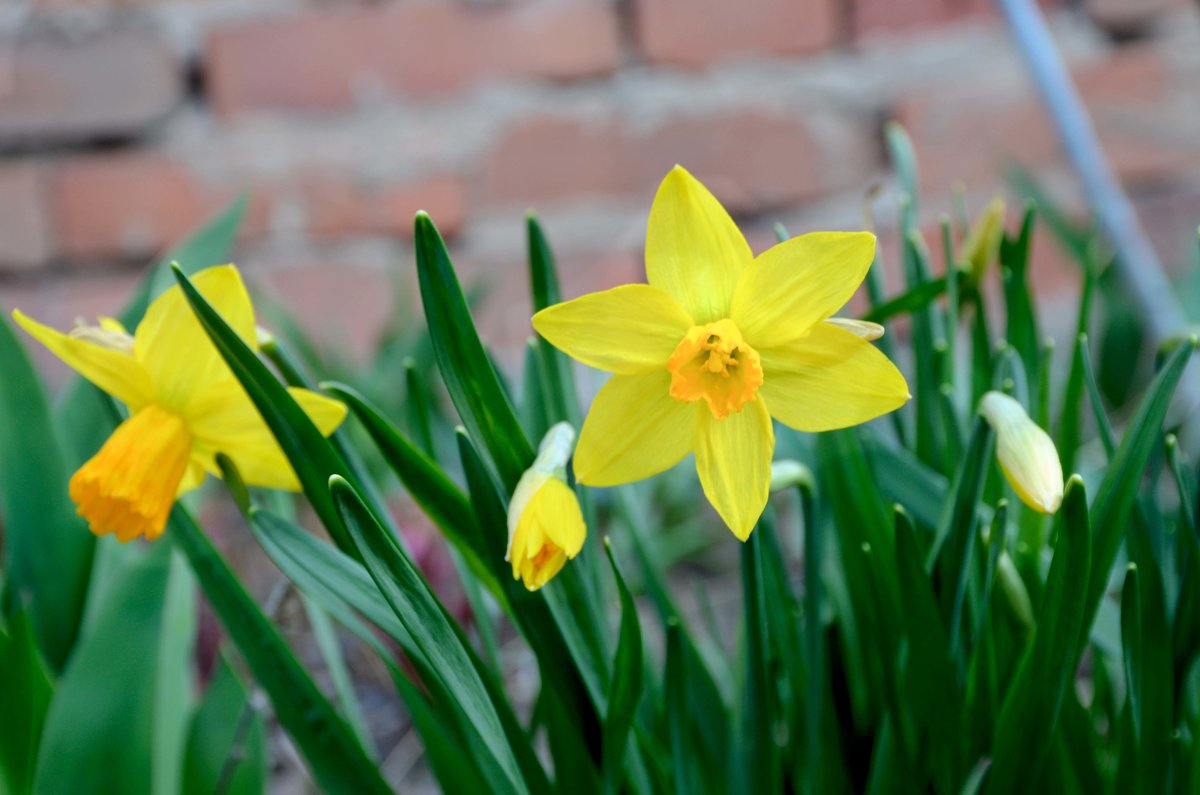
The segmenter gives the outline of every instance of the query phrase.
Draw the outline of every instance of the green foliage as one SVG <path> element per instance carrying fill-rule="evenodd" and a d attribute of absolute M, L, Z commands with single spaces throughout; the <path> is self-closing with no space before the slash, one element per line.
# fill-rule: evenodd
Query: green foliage
<path fill-rule="evenodd" d="M 1195 792 L 1200 776 L 1200 542 L 1190 428 L 1168 428 L 1172 396 L 1197 344 L 1188 338 L 1163 353 L 1151 381 L 1139 330 L 1121 302 L 1100 239 L 1047 204 L 1027 177 L 1020 193 L 1035 197 L 983 267 L 960 262 L 962 223 L 944 222 L 933 254 L 920 231 L 917 161 L 905 132 L 889 124 L 885 141 L 897 167 L 903 288 L 890 295 L 876 266 L 865 320 L 897 322 L 884 341 L 908 365 L 913 406 L 870 425 L 811 436 L 777 428 L 777 455 L 800 460 L 744 546 L 714 528 L 690 473 L 672 472 L 643 485 L 578 493 L 592 539 L 549 585 L 532 593 L 510 576 L 507 505 L 544 428 L 583 417 L 571 362 L 543 340 L 531 340 L 514 390 L 492 362 L 445 244 L 427 215 L 416 217 L 416 267 L 425 326 L 399 318 L 384 336 L 368 373 L 341 365 L 294 326 L 260 352 L 243 342 L 192 286 L 186 274 L 225 259 L 245 205 L 235 205 L 171 255 L 181 263 L 172 278 L 294 466 L 311 514 L 279 496 L 249 491 L 222 455 L 222 476 L 253 540 L 300 595 L 329 684 L 320 686 L 184 506 L 176 506 L 166 538 L 149 547 L 93 540 L 65 493 L 70 466 L 93 452 L 120 414 L 89 385 L 72 385 L 55 415 L 13 329 L 0 321 L 0 514 L 4 519 L 4 597 L 0 609 L 0 795 L 34 792 L 260 793 L 269 789 L 270 726 L 287 733 L 317 786 L 328 792 L 389 792 L 356 689 L 357 660 L 365 656 L 394 686 L 396 705 L 421 742 L 424 764 L 444 791 L 521 793 L 928 792 Z M 1060 512 L 1050 520 L 1019 502 L 994 460 L 995 435 L 976 409 L 987 389 L 1009 391 L 1054 438 L 1069 479 Z M 1080 265 L 1082 295 L 1061 379 L 1039 325 L 1031 274 L 1036 224 L 1046 224 Z M 424 516 L 453 555 L 472 619 L 450 610 L 448 582 L 423 567 L 390 508 L 398 497 Z M 537 310 L 563 299 L 547 234 L 533 214 L 526 218 L 531 305 Z M 324 378 L 322 388 L 348 405 L 352 421 L 326 440 L 284 389 Z M 197 594 L 204 595 L 225 632 L 212 673 L 202 676 L 195 652 Z M 173 272 L 154 268 L 123 317 L 133 324 Z"/>

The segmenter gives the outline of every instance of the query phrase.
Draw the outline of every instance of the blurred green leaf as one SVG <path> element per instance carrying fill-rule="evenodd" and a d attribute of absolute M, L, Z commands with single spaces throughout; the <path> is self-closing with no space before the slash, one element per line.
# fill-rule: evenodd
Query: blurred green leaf
<path fill-rule="evenodd" d="M 888 121 L 884 127 L 885 141 L 892 166 L 895 170 L 902 190 L 907 200 L 901 199 L 902 213 L 901 227 L 905 234 L 910 230 L 916 228 L 919 215 L 918 199 L 919 195 L 919 175 L 917 161 L 912 142 L 904 128 L 897 121 Z"/>
<path fill-rule="evenodd" d="M 192 718 L 182 776 L 182 795 L 212 795 L 217 792 L 232 795 L 257 795 L 266 791 L 267 764 L 263 718 L 250 702 L 250 694 L 225 656 L 221 655 L 198 709 Z"/>
<path fill-rule="evenodd" d="M 0 794 L 17 795 L 32 792 L 39 747 L 48 709 L 54 690 L 54 684 L 38 649 L 30 619 L 23 608 L 12 612 L 6 631 L 0 627 L 0 704 L 4 705 L 4 718 L 0 722 Z"/>
<path fill-rule="evenodd" d="M 372 761 L 354 736 L 353 732 L 316 687 L 273 624 L 261 611 L 208 539 L 183 508 L 177 505 L 172 514 L 169 531 L 171 537 L 184 552 L 210 604 L 242 655 L 255 678 L 269 696 L 279 722 L 295 743 L 319 786 L 331 792 L 385 793 L 390 791 Z"/>
<path fill-rule="evenodd" d="M 350 673 L 345 661 L 337 631 L 329 615 L 318 602 L 306 596 L 301 599 L 313 638 L 324 662 L 342 715 L 353 730 L 366 752 L 373 758 L 377 758 L 370 733 L 356 695 Z"/>
<path fill-rule="evenodd" d="M 1084 387 L 1083 356 L 1087 354 L 1080 352 L 1081 342 L 1086 342 L 1096 281 L 1090 269 L 1084 275 L 1070 367 L 1063 393 L 1059 417 L 1057 444 L 1064 473 L 1075 472 L 1074 464 L 1082 436 L 1082 402 Z"/>
<path fill-rule="evenodd" d="M 1116 450 L 1115 434 L 1104 406 L 1103 398 L 1097 385 L 1095 376 L 1092 368 L 1087 336 L 1081 333 L 1077 342 L 1076 355 L 1079 357 L 1077 363 L 1081 371 L 1092 409 L 1098 433 L 1104 448 L 1107 460 L 1111 460 Z"/>
<path fill-rule="evenodd" d="M 174 715 L 163 715 L 159 706 L 164 686 L 179 686 L 192 638 L 186 635 L 187 622 L 186 603 L 171 595 L 173 580 L 187 573 L 180 565 L 172 566 L 172 545 L 164 541 L 141 556 L 107 598 L 88 634 L 82 637 L 55 690 L 46 719 L 38 760 L 34 792 L 109 793 L 118 792 L 131 794 L 169 791 L 169 782 L 177 775 L 184 737 L 173 723 L 187 721 L 186 692 L 181 694 L 185 708 Z M 166 764 L 175 769 L 155 770 L 156 766 Z"/>
<path fill-rule="evenodd" d="M 1027 374 L 1038 373 L 1039 341 L 1036 311 L 1033 303 L 1028 276 L 1032 238 L 1036 215 L 1035 205 L 1031 201 L 1026 206 L 1020 230 L 1016 237 L 1002 237 L 999 256 L 1007 320 L 1005 336 L 1008 342 L 1020 356 Z"/>
<path fill-rule="evenodd" d="M 68 495 L 68 472 L 39 377 L 7 318 L 0 318 L 0 368 L 5 386 L 0 392 L 0 502 L 4 529 L 3 550 L 6 578 L 4 584 L 4 612 L 11 615 L 27 606 L 35 637 L 52 670 L 59 670 L 67 660 L 80 628 L 96 540 L 74 509 Z"/>

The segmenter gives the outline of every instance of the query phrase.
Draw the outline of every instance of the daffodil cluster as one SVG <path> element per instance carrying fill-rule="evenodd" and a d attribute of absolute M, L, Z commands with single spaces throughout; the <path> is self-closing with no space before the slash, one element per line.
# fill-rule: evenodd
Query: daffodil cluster
<path fill-rule="evenodd" d="M 866 232 L 819 232 L 796 237 L 755 256 L 732 219 L 710 192 L 679 165 L 662 181 L 649 216 L 645 257 L 648 284 L 625 285 L 546 308 L 533 317 L 533 326 L 542 337 L 577 360 L 614 374 L 598 393 L 582 429 L 574 465 L 580 484 L 608 487 L 645 478 L 670 468 L 693 451 L 703 492 L 736 536 L 745 541 L 761 514 L 768 498 L 774 442 L 772 418 L 801 431 L 822 431 L 856 425 L 898 408 L 910 397 L 906 382 L 894 365 L 868 342 L 883 332 L 879 326 L 833 318 L 859 287 L 874 259 L 875 237 Z"/>

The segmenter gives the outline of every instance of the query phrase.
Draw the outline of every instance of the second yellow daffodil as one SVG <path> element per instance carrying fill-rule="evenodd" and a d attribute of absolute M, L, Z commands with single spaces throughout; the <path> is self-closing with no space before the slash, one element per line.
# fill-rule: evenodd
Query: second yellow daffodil
<path fill-rule="evenodd" d="M 819 232 L 795 237 L 756 256 L 724 208 L 694 176 L 677 165 L 662 182 L 650 212 L 645 253 L 648 284 L 625 285 L 546 308 L 533 317 L 534 328 L 549 342 L 581 362 L 614 373 L 596 397 L 582 429 L 574 463 L 577 479 L 585 485 L 608 486 L 642 479 L 668 469 L 692 451 L 704 493 L 736 536 L 747 540 L 768 498 L 774 440 L 771 418 L 802 431 L 822 431 L 856 425 L 898 408 L 910 397 L 906 382 L 895 366 L 869 343 L 881 328 L 831 317 L 852 297 L 873 262 L 876 240 L 870 233 Z"/>
<path fill-rule="evenodd" d="M 152 541 L 162 533 L 176 497 L 202 484 L 207 472 L 219 476 L 215 455 L 222 452 L 233 460 L 248 485 L 299 490 L 296 475 L 265 422 L 193 314 L 178 285 L 154 300 L 132 336 L 115 320 L 104 318 L 97 327 L 79 327 L 65 334 L 37 322 L 16 310 L 12 315 L 25 330 L 84 377 L 128 406 L 129 414 L 98 452 L 71 477 L 69 494 L 95 534 L 115 534 L 121 542 L 143 536 Z M 197 289 L 251 347 L 258 350 L 253 308 L 236 267 L 228 265 L 202 270 L 192 278 Z M 301 388 L 288 390 L 324 435 L 333 432 L 346 415 L 344 404 Z"/>

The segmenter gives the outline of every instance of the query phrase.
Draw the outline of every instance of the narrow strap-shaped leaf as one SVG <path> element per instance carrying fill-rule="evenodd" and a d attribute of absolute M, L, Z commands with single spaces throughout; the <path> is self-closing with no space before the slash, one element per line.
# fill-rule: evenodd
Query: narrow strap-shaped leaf
<path fill-rule="evenodd" d="M 966 559 L 968 544 L 975 525 L 977 508 L 989 468 L 994 435 L 988 423 L 981 416 L 976 415 L 969 440 L 952 487 L 944 504 L 933 542 L 926 559 L 926 569 L 932 570 L 936 562 L 944 556 L 946 561 L 945 571 L 953 573 L 964 572 L 962 565 Z"/>
<path fill-rule="evenodd" d="M 745 696 L 739 740 L 742 746 L 742 772 L 749 792 L 779 792 L 781 777 L 781 761 L 774 735 L 775 715 L 778 703 L 768 657 L 768 632 L 764 589 L 763 538 L 763 520 L 747 540 L 742 544 L 741 555 L 746 659 L 745 668 Z"/>
<path fill-rule="evenodd" d="M 347 476 L 349 472 L 346 463 L 268 368 L 196 289 L 180 269 L 175 268 L 175 275 L 198 320 L 237 379 L 243 386 L 290 462 L 308 499 L 332 538 L 339 547 L 350 554 L 356 554 L 339 518 L 328 489 L 328 478 L 335 474 Z"/>
<path fill-rule="evenodd" d="M 363 566 L 335 548 L 283 519 L 263 510 L 252 510 L 249 515 L 251 530 L 270 558 L 299 589 L 319 603 L 390 665 L 394 653 L 381 644 L 377 634 L 367 629 L 354 613 L 360 614 L 395 642 L 413 665 L 432 698 L 431 703 L 412 703 L 412 683 L 399 671 L 393 672 L 393 678 L 416 724 L 419 711 L 430 712 L 437 725 L 426 727 L 439 737 L 448 732 L 454 739 L 455 747 L 466 746 L 461 727 L 468 719 L 459 707 L 453 693 L 442 690 L 440 680 L 432 674 L 428 658 L 389 605 Z M 500 686 L 489 677 L 483 664 L 463 643 L 491 696 L 532 793 L 544 793 L 550 788 L 545 775 L 527 743 L 527 736 L 510 709 Z M 417 724 L 424 743 L 433 742 Z"/>
<path fill-rule="evenodd" d="M 898 315 L 918 312 L 925 309 L 936 299 L 946 292 L 948 279 L 944 276 L 934 278 L 911 287 L 899 295 L 873 306 L 861 316 L 861 320 L 881 323 Z"/>
<path fill-rule="evenodd" d="M 447 539 L 463 557 L 473 573 L 503 605 L 507 603 L 497 576 L 495 565 L 487 562 L 488 556 L 496 550 L 484 545 L 476 519 L 466 496 L 438 465 L 398 431 L 399 430 L 359 393 L 351 387 L 338 383 L 322 383 L 323 388 L 346 403 L 375 443 L 384 459 L 414 500 L 438 527 Z"/>
<path fill-rule="evenodd" d="M 0 373 L 4 373 L 0 400 L 0 515 L 4 527 L 3 542 L 6 579 L 3 592 L 5 613 L 21 610 L 14 602 L 27 600 L 28 617 L 43 654 L 53 671 L 61 668 L 73 647 L 82 619 L 96 540 L 76 513 L 67 493 L 68 470 L 39 377 L 7 318 L 0 317 Z"/>
<path fill-rule="evenodd" d="M 1079 357 L 1077 363 L 1081 371 L 1101 441 L 1107 458 L 1111 461 L 1116 449 L 1115 434 L 1107 414 L 1092 365 L 1087 335 L 1080 334 L 1075 355 Z"/>
<path fill-rule="evenodd" d="M 527 792 L 518 764 L 509 745 L 494 706 L 467 651 L 426 582 L 389 533 L 382 527 L 351 485 L 339 476 L 332 476 L 329 487 L 335 504 L 349 535 L 373 580 L 413 639 L 428 659 L 431 674 L 440 680 L 445 691 L 452 694 L 468 717 L 474 730 L 467 733 L 469 743 L 492 783 L 502 791 L 521 793 Z"/>
<path fill-rule="evenodd" d="M 418 212 L 415 221 L 415 243 L 419 285 L 429 331 L 439 368 L 452 400 L 470 434 L 485 446 L 505 488 L 510 492 L 534 457 L 534 452 L 482 344 L 441 236 L 428 215 Z"/>
<path fill-rule="evenodd" d="M 1077 596 L 1087 581 L 1091 557 L 1092 534 L 1089 525 L 1085 491 L 1082 480 L 1074 475 L 1068 482 L 1061 511 L 1058 538 L 1038 616 L 1036 631 L 1006 696 L 997 724 L 993 764 L 989 778 L 989 793 L 1023 792 L 1036 783 L 1052 746 L 1046 739 L 1053 736 L 1063 702 L 1074 681 L 1076 650 L 1087 626 L 1084 605 Z"/>
<path fill-rule="evenodd" d="M 1020 230 L 1015 238 L 1002 237 L 999 255 L 1007 321 L 1005 336 L 1021 357 L 1027 373 L 1031 374 L 1037 372 L 1038 360 L 1038 337 L 1037 319 L 1028 280 L 1028 272 L 1033 228 L 1036 216 L 1035 205 L 1030 201 L 1026 206 Z"/>
<path fill-rule="evenodd" d="M 928 465 L 937 466 L 941 461 L 938 442 L 938 384 L 935 361 L 935 343 L 941 336 L 938 314 L 932 304 L 912 312 L 912 344 L 915 364 L 914 391 L 914 408 L 916 416 L 916 451 L 919 458 Z M 910 230 L 905 238 L 903 253 L 907 287 L 911 290 L 930 281 L 927 249 L 918 231 Z"/>
<path fill-rule="evenodd" d="M 1074 339 L 1074 344 L 1070 368 L 1065 385 L 1059 415 L 1057 445 L 1064 472 L 1073 472 L 1075 459 L 1082 436 L 1082 402 L 1084 386 L 1082 364 L 1079 350 L 1080 340 L 1086 338 L 1090 325 L 1091 308 L 1096 290 L 1096 279 L 1089 267 L 1084 273 Z"/>
<path fill-rule="evenodd" d="M 39 752 L 34 792 L 108 793 L 117 792 L 135 794 L 156 792 L 156 779 L 169 786 L 169 774 L 177 773 L 185 723 L 187 704 L 180 715 L 160 715 L 159 708 L 165 685 L 179 686 L 190 644 L 188 615 L 180 612 L 178 600 L 172 598 L 173 583 L 187 568 L 172 565 L 172 549 L 168 541 L 134 558 L 100 603 L 58 683 L 46 719 Z M 168 759 L 176 765 L 174 770 L 155 769 Z M 112 677 L 115 669 L 123 672 L 121 677 Z"/>
<path fill-rule="evenodd" d="M 909 707 L 925 729 L 925 741 L 933 760 L 934 775 L 940 791 L 950 791 L 958 778 L 958 750 L 960 743 L 957 730 L 961 701 L 960 676 L 951 657 L 950 641 L 943 618 L 939 611 L 930 580 L 924 568 L 915 529 L 903 510 L 898 507 L 895 513 L 897 560 L 908 649 L 904 672 Z"/>
<path fill-rule="evenodd" d="M 538 337 L 536 344 L 540 372 L 543 376 L 541 384 L 547 406 L 550 422 L 568 421 L 577 427 L 580 423 L 580 412 L 573 373 L 570 362 L 564 355 L 545 340 Z M 530 213 L 527 217 L 527 234 L 532 298 L 535 313 L 562 300 L 554 256 L 536 214 Z"/>
<path fill-rule="evenodd" d="M 347 467 L 353 481 L 362 488 L 371 505 L 375 506 L 376 517 L 404 543 L 388 511 L 383 509 L 385 502 L 383 495 L 368 471 L 357 450 L 348 441 L 345 424 L 328 437 L 328 441 Z M 261 353 L 277 367 L 286 385 L 314 390 L 318 387 L 305 373 L 289 348 L 276 338 L 271 338 L 261 346 Z"/>
<path fill-rule="evenodd" d="M 209 795 L 222 792 L 228 795 L 260 795 L 266 790 L 267 770 L 266 744 L 262 715 L 251 703 L 249 692 L 223 653 L 199 706 L 192 718 L 182 776 L 182 795 Z"/>
<path fill-rule="evenodd" d="M 679 622 L 672 620 L 667 623 L 665 669 L 663 683 L 665 691 L 665 718 L 671 758 L 671 769 L 673 792 L 677 795 L 691 795 L 705 791 L 696 779 L 699 768 L 693 756 L 694 746 L 691 740 L 687 702 L 687 681 L 686 664 Z"/>
<path fill-rule="evenodd" d="M 605 538 L 605 549 L 617 587 L 621 606 L 621 615 L 617 649 L 608 696 L 608 711 L 605 717 L 603 733 L 602 760 L 606 792 L 615 793 L 621 791 L 621 769 L 634 718 L 642 693 L 643 656 L 641 627 L 634 600 L 620 572 L 610 543 Z"/>
<path fill-rule="evenodd" d="M 918 202 L 920 181 L 916 155 L 911 139 L 902 125 L 894 121 L 889 121 L 885 126 L 885 141 L 892 166 L 895 170 L 906 201 L 901 202 L 903 209 L 901 223 L 904 233 L 916 227 L 919 216 Z"/>
<path fill-rule="evenodd" d="M 803 525 L 803 607 L 807 686 L 805 693 L 805 746 L 807 753 L 808 792 L 824 792 L 822 725 L 826 690 L 826 669 L 825 628 L 822 616 L 824 597 L 821 575 L 825 555 L 821 529 L 817 527 L 815 515 L 813 484 L 800 482 L 797 486 Z"/>
<path fill-rule="evenodd" d="M 54 684 L 39 652 L 27 611 L 17 608 L 9 617 L 7 631 L 0 627 L 0 703 L 4 704 L 4 719 L 0 721 L 0 791 L 11 793 L 33 792 L 34 780 L 39 747 L 47 713 L 54 690 Z"/>
<path fill-rule="evenodd" d="M 410 435 L 420 450 L 432 460 L 436 457 L 432 429 L 432 413 L 428 388 L 415 361 L 411 357 L 403 362 L 405 377 L 405 422 Z"/>
<path fill-rule="evenodd" d="M 1133 643 L 1133 649 L 1126 647 L 1127 672 L 1132 703 L 1136 703 L 1134 722 L 1138 736 L 1138 778 L 1145 792 L 1168 792 L 1168 774 L 1175 722 L 1174 676 L 1170 628 L 1168 624 L 1166 598 L 1162 572 L 1152 546 L 1149 530 L 1142 521 L 1135 521 L 1129 531 L 1131 555 L 1137 566 L 1136 584 L 1139 598 L 1131 605 L 1122 604 L 1122 618 L 1127 610 L 1135 609 L 1139 612 L 1137 635 L 1127 640 L 1123 635 L 1123 644 Z M 1129 669 L 1131 661 L 1137 672 L 1135 677 Z M 1133 692 L 1135 685 L 1138 691 L 1134 699 Z"/>
<path fill-rule="evenodd" d="M 295 743 L 318 784 L 328 792 L 387 793 L 389 788 L 351 730 L 321 693 L 293 654 L 272 622 L 266 618 L 208 539 L 184 509 L 177 505 L 172 512 L 170 535 L 187 557 L 205 595 L 257 680 L 271 699 L 278 720 Z"/>
<path fill-rule="evenodd" d="M 1092 564 L 1085 599 L 1085 627 L 1091 627 L 1107 587 L 1109 574 L 1121 545 L 1122 536 L 1131 512 L 1143 472 L 1157 439 L 1175 388 L 1196 346 L 1196 341 L 1193 337 L 1182 344 L 1171 354 L 1154 380 L 1128 427 L 1098 489 L 1090 511 L 1090 519 L 1094 534 Z M 1081 644 L 1085 642 L 1087 633 L 1083 633 Z"/>

